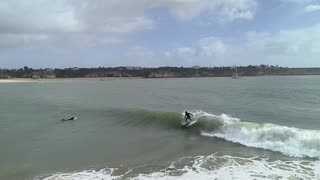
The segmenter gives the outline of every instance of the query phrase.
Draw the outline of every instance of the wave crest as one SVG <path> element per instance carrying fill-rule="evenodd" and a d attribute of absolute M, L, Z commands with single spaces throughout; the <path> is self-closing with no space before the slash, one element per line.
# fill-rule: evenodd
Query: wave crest
<path fill-rule="evenodd" d="M 273 161 L 267 158 L 262 158 L 256 157 L 250 158 L 246 158 L 230 156 L 220 156 L 213 154 L 214 155 L 190 157 L 185 157 L 171 163 L 171 165 L 164 169 L 156 170 L 146 173 L 142 173 L 136 172 L 134 168 L 120 174 L 116 172 L 119 169 L 115 168 L 96 170 L 88 170 L 80 172 L 68 173 L 57 173 L 44 177 L 36 178 L 36 180 L 65 180 L 69 179 L 78 180 L 124 179 L 137 180 L 149 179 L 156 180 L 169 180 L 192 179 L 219 179 L 223 177 L 223 179 L 246 179 L 250 180 L 257 179 L 319 179 L 320 177 L 316 170 L 320 168 L 319 161 L 279 161 L 281 160 Z"/>
<path fill-rule="evenodd" d="M 218 129 L 213 131 L 203 131 L 200 133 L 204 136 L 222 138 L 228 141 L 241 144 L 250 147 L 260 148 L 280 152 L 286 155 L 296 157 L 301 157 L 320 158 L 320 131 L 314 130 L 309 130 L 277 125 L 273 124 L 259 124 L 259 123 L 240 121 L 241 120 L 232 122 L 230 120 Z"/>
<path fill-rule="evenodd" d="M 238 143 L 250 147 L 260 148 L 279 152 L 289 156 L 298 157 L 307 157 L 320 159 L 320 130 L 309 130 L 290 127 L 267 123 L 259 123 L 244 121 L 230 116 L 226 114 L 217 115 L 198 110 L 191 111 L 194 115 L 197 122 L 186 130 L 192 133 L 200 134 L 203 136 L 221 138 L 231 142 Z M 118 117 L 123 120 L 118 121 L 118 123 L 135 126 L 151 126 L 153 125 L 159 128 L 182 130 L 179 122 L 184 120 L 184 112 L 180 113 L 172 112 L 162 112 L 132 109 L 127 109 L 125 110 L 120 110 L 112 111 L 113 115 Z"/>

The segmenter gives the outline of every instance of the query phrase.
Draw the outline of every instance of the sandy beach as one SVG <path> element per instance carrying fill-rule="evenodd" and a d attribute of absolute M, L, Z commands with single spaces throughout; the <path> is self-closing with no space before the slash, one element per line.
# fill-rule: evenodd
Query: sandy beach
<path fill-rule="evenodd" d="M 43 79 L 39 79 L 23 78 L 5 79 L 0 79 L 0 83 L 24 83 L 41 82 L 63 82 L 80 81 L 102 81 L 107 80 L 124 79 L 142 79 L 138 77 L 105 77 L 103 78 L 61 78 Z"/>
<path fill-rule="evenodd" d="M 38 80 L 34 80 L 29 78 L 17 78 L 15 79 L 0 79 L 0 83 L 19 83 L 34 82 Z"/>

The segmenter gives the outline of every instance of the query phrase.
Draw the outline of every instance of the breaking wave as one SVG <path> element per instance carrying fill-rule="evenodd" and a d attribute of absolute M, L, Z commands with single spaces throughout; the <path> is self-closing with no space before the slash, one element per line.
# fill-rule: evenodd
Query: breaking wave
<path fill-rule="evenodd" d="M 232 142 L 241 144 L 250 147 L 260 148 L 275 151 L 280 152 L 286 155 L 294 157 L 304 157 L 315 158 L 320 159 L 320 131 L 316 130 L 309 130 L 277 125 L 268 123 L 264 124 L 257 123 L 253 122 L 240 121 L 232 121 L 233 118 L 227 116 L 223 117 L 225 123 L 217 129 L 213 131 L 209 131 L 203 130 L 201 133 L 202 136 L 221 138 Z"/>
<path fill-rule="evenodd" d="M 254 179 L 258 180 L 261 179 L 319 179 L 320 177 L 319 171 L 320 165 L 318 161 L 272 161 L 267 158 L 261 158 L 255 157 L 251 158 L 247 158 L 228 156 L 219 156 L 214 154 L 207 156 L 185 157 L 171 163 L 168 167 L 161 169 L 143 173 L 136 172 L 134 168 L 123 171 L 122 169 L 113 168 L 109 168 L 98 170 L 89 170 L 71 173 L 57 173 L 43 177 L 36 178 L 36 180 L 70 180 L 68 179 L 77 180 L 105 180 L 110 179 L 115 180 L 120 179 L 143 180 L 143 179 L 164 180 L 197 179 L 221 179 L 219 178 L 228 179 L 245 179 L 249 180 Z"/>
<path fill-rule="evenodd" d="M 267 123 L 258 123 L 245 121 L 226 115 L 227 114 L 216 115 L 199 110 L 196 111 L 192 111 L 197 122 L 187 129 L 191 133 L 199 133 L 203 136 L 217 138 L 221 138 L 231 142 L 238 143 L 249 147 L 260 148 L 280 152 L 286 155 L 294 157 L 307 157 L 320 159 L 320 130 L 309 130 L 290 127 Z M 124 120 L 119 122 L 127 125 L 144 126 L 155 125 L 156 127 L 169 129 L 172 128 L 181 129 L 181 126 L 179 122 L 183 120 L 183 113 L 167 112 L 158 112 L 143 110 L 132 109 L 122 110 L 113 111 L 113 115 L 120 116 L 124 115 L 129 117 Z"/>

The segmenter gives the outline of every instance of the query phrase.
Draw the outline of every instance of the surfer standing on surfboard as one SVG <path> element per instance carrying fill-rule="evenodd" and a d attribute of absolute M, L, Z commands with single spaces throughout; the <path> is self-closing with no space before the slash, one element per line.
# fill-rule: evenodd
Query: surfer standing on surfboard
<path fill-rule="evenodd" d="M 191 118 L 191 117 L 193 114 L 186 111 L 185 112 L 185 119 L 187 123 L 189 119 L 191 121 L 192 121 Z"/>

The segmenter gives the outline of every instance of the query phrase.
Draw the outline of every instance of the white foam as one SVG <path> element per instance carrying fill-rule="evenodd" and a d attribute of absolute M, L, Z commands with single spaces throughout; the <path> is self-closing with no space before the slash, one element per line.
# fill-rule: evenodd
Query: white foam
<path fill-rule="evenodd" d="M 261 148 L 283 153 L 283 154 L 294 157 L 307 157 L 320 159 L 320 131 L 316 130 L 308 130 L 272 124 L 262 124 L 251 122 L 244 122 L 237 118 L 234 118 L 225 114 L 217 115 L 211 114 L 200 110 L 192 111 L 195 116 L 196 120 L 200 118 L 208 122 L 219 122 L 223 124 L 212 128 L 210 127 L 206 127 L 206 130 L 201 133 L 203 136 L 223 138 L 225 140 L 237 143 L 250 147 Z M 214 131 L 208 131 L 209 128 L 214 129 Z M 209 126 L 213 124 L 205 124 Z"/>
<path fill-rule="evenodd" d="M 114 169 L 105 169 L 98 171 L 86 171 L 74 173 L 66 173 L 64 174 L 60 173 L 44 178 L 46 180 L 96 180 L 123 179 L 142 180 L 146 179 L 159 180 L 187 180 L 200 179 L 198 180 L 221 179 L 227 180 L 242 179 L 249 180 L 254 179 L 258 180 L 263 179 L 320 179 L 320 165 L 319 161 L 270 161 L 269 159 L 257 158 L 245 158 L 226 156 L 208 155 L 210 156 L 205 156 L 189 157 L 173 162 L 168 168 L 147 174 L 135 174 L 125 177 L 123 175 L 117 176 L 112 175 Z"/>
<path fill-rule="evenodd" d="M 190 112 L 195 115 L 194 119 L 198 120 L 199 118 L 203 118 L 207 120 L 212 120 L 219 121 L 225 124 L 229 124 L 240 121 L 240 119 L 232 117 L 226 114 L 216 115 L 202 111 L 203 110 L 194 110 Z M 184 116 L 184 113 L 181 114 Z"/>
<path fill-rule="evenodd" d="M 142 180 L 146 179 L 159 180 L 181 180 L 179 179 L 187 180 L 200 179 L 202 180 L 217 179 L 231 180 L 238 179 L 248 180 L 257 179 L 255 180 L 264 179 L 319 179 L 320 177 L 319 170 L 320 166 L 319 162 L 299 161 L 280 161 L 268 162 L 268 159 L 243 158 L 238 157 L 224 156 L 221 157 L 213 155 L 208 156 L 198 156 L 191 167 L 185 166 L 182 170 L 186 172 L 180 176 L 170 176 L 168 172 L 157 172 L 150 174 L 141 174 L 137 177 L 133 178 L 135 180 Z M 202 166 L 212 164 L 217 165 L 217 167 L 213 167 L 205 168 Z"/>
<path fill-rule="evenodd" d="M 117 179 L 121 176 L 113 176 L 112 173 L 113 173 L 115 169 L 113 168 L 109 168 L 111 169 L 102 169 L 98 171 L 94 170 L 88 170 L 79 172 L 71 173 L 56 173 L 43 178 L 41 177 L 35 179 L 37 180 L 79 180 L 110 180 Z"/>
<path fill-rule="evenodd" d="M 244 123 L 239 122 L 237 123 L 232 123 L 226 124 L 217 130 L 213 132 L 202 132 L 202 135 L 211 137 L 215 137 L 222 138 L 226 140 L 244 145 L 250 147 L 261 148 L 270 150 L 280 152 L 286 155 L 296 157 L 305 157 L 316 158 L 320 159 L 320 131 L 314 130 L 307 130 L 289 127 L 270 124 Z"/>

